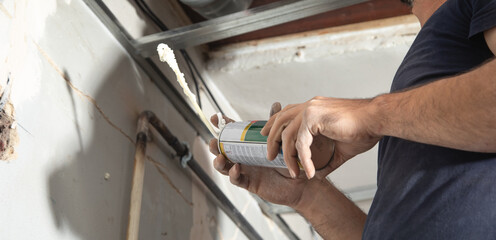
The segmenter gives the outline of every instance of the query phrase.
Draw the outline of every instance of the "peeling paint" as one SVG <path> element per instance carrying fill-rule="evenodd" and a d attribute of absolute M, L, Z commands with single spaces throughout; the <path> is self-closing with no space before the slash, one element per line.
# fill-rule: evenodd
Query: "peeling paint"
<path fill-rule="evenodd" d="M 230 45 L 209 53 L 208 70 L 214 72 L 218 71 L 230 73 L 240 71 L 246 71 L 252 69 L 261 69 L 268 68 L 275 65 L 296 62 L 308 62 L 337 55 L 341 55 L 361 51 L 374 51 L 380 49 L 394 47 L 398 45 L 407 45 L 411 44 L 420 28 L 414 17 L 408 16 L 351 25 L 344 27 L 333 28 L 326 30 L 320 30 L 280 37 Z"/>
<path fill-rule="evenodd" d="M 19 141 L 17 132 L 16 123 L 14 117 L 14 109 L 12 104 L 7 103 L 4 109 L 0 111 L 0 160 L 12 160 L 18 157 L 15 149 Z"/>

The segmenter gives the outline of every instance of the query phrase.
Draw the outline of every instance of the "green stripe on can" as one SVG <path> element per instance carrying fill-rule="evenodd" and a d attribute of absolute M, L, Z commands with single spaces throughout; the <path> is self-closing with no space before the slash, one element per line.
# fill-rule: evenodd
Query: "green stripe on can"
<path fill-rule="evenodd" d="M 266 143 L 267 141 L 267 136 L 262 136 L 260 133 L 261 129 L 264 127 L 267 122 L 268 121 L 256 121 L 251 125 L 246 133 L 244 141 L 251 142 L 261 142 Z"/>

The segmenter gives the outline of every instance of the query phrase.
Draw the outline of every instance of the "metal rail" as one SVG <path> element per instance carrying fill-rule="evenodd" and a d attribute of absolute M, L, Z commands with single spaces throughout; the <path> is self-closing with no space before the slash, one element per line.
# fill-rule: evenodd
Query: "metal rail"
<path fill-rule="evenodd" d="M 137 51 L 144 57 L 152 56 L 156 54 L 156 46 L 160 43 L 165 43 L 174 49 L 181 49 L 215 41 L 257 30 L 308 17 L 314 15 L 364 2 L 367 0 L 284 0 L 250 9 L 236 13 L 175 29 L 146 36 L 132 42 Z"/>
<path fill-rule="evenodd" d="M 279 213 L 274 211 L 274 204 L 268 202 L 262 199 L 258 196 L 254 194 L 251 194 L 258 203 L 263 213 L 270 218 L 275 223 L 279 226 L 282 232 L 287 236 L 289 240 L 299 240 L 300 238 L 292 231 L 290 227 L 287 223 L 281 216 Z M 296 212 L 293 208 L 287 207 L 293 210 L 292 212 L 287 212 L 290 213 L 294 213 Z"/>
<path fill-rule="evenodd" d="M 109 9 L 102 0 L 83 0 L 86 4 L 127 51 L 133 59 L 143 70 L 169 100 L 174 107 L 199 134 L 203 139 L 207 140 L 213 137 L 197 115 L 170 81 L 148 56 L 154 55 L 156 45 L 151 44 L 155 41 L 162 41 L 167 43 L 175 49 L 182 47 L 187 47 L 218 40 L 229 37 L 299 19 L 309 16 L 358 3 L 365 2 L 365 0 L 284 0 L 246 11 L 229 15 L 224 17 L 168 31 L 147 36 L 140 39 L 134 40 Z M 281 229 L 290 239 L 299 239 L 279 215 L 283 213 L 290 213 L 292 209 L 281 207 L 272 207 L 270 203 L 262 200 L 258 203 L 264 211 Z M 208 177 L 194 161 L 187 163 L 200 179 Z M 222 193 L 218 188 L 212 192 Z"/>
<path fill-rule="evenodd" d="M 133 59 L 143 70 L 156 85 L 159 89 L 169 100 L 177 111 L 183 116 L 185 121 L 189 123 L 199 134 L 206 141 L 213 137 L 206 126 L 202 122 L 197 114 L 192 109 L 186 101 L 181 93 L 177 91 L 170 81 L 155 64 L 151 59 L 140 56 L 136 51 L 134 47 L 131 43 L 132 38 L 106 5 L 102 0 L 83 0 L 86 4 L 107 28 L 127 51 Z"/>

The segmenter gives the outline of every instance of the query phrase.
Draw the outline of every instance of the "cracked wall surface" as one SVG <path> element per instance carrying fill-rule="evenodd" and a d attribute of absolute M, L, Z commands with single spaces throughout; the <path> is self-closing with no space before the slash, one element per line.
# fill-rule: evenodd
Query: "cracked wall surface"
<path fill-rule="evenodd" d="M 189 143 L 199 163 L 261 234 L 268 239 L 285 239 L 279 229 L 267 225 L 267 220 L 248 193 L 232 186 L 227 179 L 214 171 L 211 165 L 212 156 L 208 153 L 208 147 L 151 81 L 133 62 L 125 51 L 86 6 L 81 0 L 0 0 L 0 62 L 0 86 L 10 72 L 12 82 L 11 101 L 14 108 L 18 134 L 17 159 L 9 161 L 0 161 L 0 239 L 125 239 L 127 222 L 137 116 L 144 110 L 150 110 L 163 120 L 178 138 Z M 188 169 L 183 169 L 164 142 L 157 137 L 148 147 L 139 239 L 245 239 L 243 235 L 224 213 L 211 201 L 208 193 Z M 123 0 L 122 5 L 131 3 Z"/>

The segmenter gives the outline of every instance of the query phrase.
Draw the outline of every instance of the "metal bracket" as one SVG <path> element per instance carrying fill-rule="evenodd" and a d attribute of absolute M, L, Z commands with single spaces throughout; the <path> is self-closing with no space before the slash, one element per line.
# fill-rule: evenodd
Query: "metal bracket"
<path fill-rule="evenodd" d="M 187 167 L 187 163 L 192 159 L 192 154 L 190 150 L 189 144 L 186 142 L 182 142 L 182 144 L 186 146 L 187 150 L 187 154 L 182 156 L 181 157 L 180 162 L 182 167 L 185 168 Z"/>

